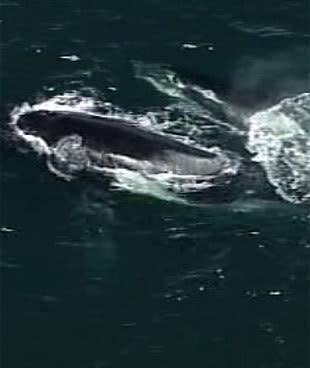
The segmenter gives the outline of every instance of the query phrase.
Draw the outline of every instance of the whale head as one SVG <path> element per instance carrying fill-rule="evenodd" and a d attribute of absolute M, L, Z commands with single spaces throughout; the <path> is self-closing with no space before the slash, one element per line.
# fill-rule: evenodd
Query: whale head
<path fill-rule="evenodd" d="M 42 110 L 34 111 L 28 112 L 20 116 L 17 122 L 17 126 L 25 133 L 40 137 L 47 141 L 48 143 L 52 143 L 58 139 L 62 136 L 66 134 L 64 131 L 64 125 L 60 123 L 62 119 L 62 115 L 54 111 Z"/>

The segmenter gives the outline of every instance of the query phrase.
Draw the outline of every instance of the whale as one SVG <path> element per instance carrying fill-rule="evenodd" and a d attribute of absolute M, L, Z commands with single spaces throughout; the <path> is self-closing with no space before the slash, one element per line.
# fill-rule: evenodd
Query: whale
<path fill-rule="evenodd" d="M 83 112 L 38 110 L 27 112 L 20 116 L 16 123 L 17 128 L 26 134 L 43 139 L 49 147 L 63 147 L 64 139 L 79 146 L 86 147 L 90 156 L 100 158 L 102 164 L 107 167 L 126 167 L 134 162 L 139 169 L 139 162 L 149 164 L 142 166 L 152 173 L 165 172 L 172 172 L 179 175 L 217 175 L 223 169 L 223 163 L 219 156 L 209 151 L 191 146 L 169 136 L 154 132 L 141 127 L 134 121 L 107 116 L 102 116 Z"/>
<path fill-rule="evenodd" d="M 37 150 L 37 139 L 43 142 L 48 149 L 46 163 L 51 171 L 69 180 L 78 176 L 85 180 L 90 179 L 95 182 L 103 180 L 107 185 L 107 191 L 114 178 L 115 172 L 119 169 L 128 169 L 145 177 L 166 181 L 172 177 L 172 183 L 176 183 L 176 187 L 172 186 L 172 191 L 177 190 L 178 195 L 193 203 L 214 203 L 231 202 L 238 198 L 243 198 L 246 192 L 245 198 L 253 195 L 268 199 L 275 198 L 274 191 L 265 179 L 265 174 L 260 167 L 247 160 L 243 160 L 237 168 L 236 173 L 231 174 L 231 161 L 216 152 L 186 144 L 169 135 L 158 133 L 142 127 L 134 121 L 112 116 L 104 116 L 86 112 L 38 110 L 22 113 L 15 122 L 15 129 L 20 137 L 36 151 L 41 154 L 41 150 Z M 187 185 L 192 186 L 189 190 L 182 191 Z"/>

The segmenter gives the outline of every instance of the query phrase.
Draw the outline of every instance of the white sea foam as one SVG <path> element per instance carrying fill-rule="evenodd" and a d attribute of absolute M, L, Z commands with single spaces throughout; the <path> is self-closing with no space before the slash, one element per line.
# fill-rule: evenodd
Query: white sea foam
<path fill-rule="evenodd" d="M 155 89 L 164 94 L 170 97 L 181 99 L 186 101 L 190 104 L 196 104 L 198 101 L 193 100 L 191 96 L 191 92 L 195 91 L 202 95 L 205 99 L 212 100 L 217 103 L 223 103 L 216 95 L 214 91 L 204 89 L 198 86 L 193 85 L 188 83 L 184 83 L 177 75 L 177 74 L 167 68 L 161 66 L 156 64 L 147 64 L 140 62 L 134 62 L 134 66 L 136 77 L 144 80 L 150 83 Z"/>
<path fill-rule="evenodd" d="M 122 168 L 115 168 L 113 169 L 105 169 L 106 172 L 113 176 L 114 179 L 112 183 L 112 187 L 116 189 L 129 191 L 133 193 L 146 195 L 168 201 L 178 202 L 182 203 L 186 203 L 186 201 L 176 195 L 178 194 L 169 190 L 169 183 L 164 180 L 158 180 L 158 178 L 154 178 L 145 175 L 141 172 Z"/>
<path fill-rule="evenodd" d="M 278 104 L 266 110 L 258 112 L 253 115 L 249 118 L 249 129 L 248 142 L 247 146 L 250 152 L 255 154 L 254 160 L 260 163 L 265 170 L 269 181 L 275 187 L 278 194 L 284 199 L 290 202 L 297 203 L 302 203 L 310 201 L 310 93 L 304 93 L 291 98 L 285 99 Z"/>

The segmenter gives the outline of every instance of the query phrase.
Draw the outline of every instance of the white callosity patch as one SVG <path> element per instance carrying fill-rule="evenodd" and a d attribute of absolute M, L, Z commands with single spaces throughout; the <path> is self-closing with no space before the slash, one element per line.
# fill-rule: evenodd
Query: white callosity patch
<path fill-rule="evenodd" d="M 263 167 L 271 184 L 275 186 L 278 194 L 286 200 L 295 203 L 302 203 L 310 201 L 310 93 L 305 93 L 294 97 L 285 99 L 270 109 L 256 113 L 249 118 L 249 126 L 248 146 L 249 151 L 255 154 L 255 161 L 259 162 Z"/>
<path fill-rule="evenodd" d="M 86 167 L 88 163 L 88 159 L 86 149 L 82 144 L 82 137 L 78 135 L 71 135 L 73 136 L 68 136 L 59 140 L 55 148 L 55 157 L 61 162 L 67 161 L 70 162 L 70 167 L 72 171 L 77 171 L 82 169 Z"/>
<path fill-rule="evenodd" d="M 90 164 L 89 154 L 88 156 L 87 148 L 83 146 L 82 137 L 78 135 L 70 135 L 72 136 L 67 136 L 59 140 L 55 146 L 56 147 L 52 147 L 52 154 L 48 156 L 47 164 L 50 170 L 60 175 L 69 180 L 69 179 L 73 178 L 74 174 L 87 169 Z"/>

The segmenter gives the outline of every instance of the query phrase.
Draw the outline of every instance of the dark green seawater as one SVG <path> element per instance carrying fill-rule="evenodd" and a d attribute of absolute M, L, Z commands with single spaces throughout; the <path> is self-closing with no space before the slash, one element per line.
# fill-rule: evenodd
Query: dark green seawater
<path fill-rule="evenodd" d="M 297 122 L 298 107 L 292 118 L 303 130 L 290 135 L 296 124 L 286 126 L 283 120 L 273 132 L 272 139 L 290 139 L 283 152 L 293 148 L 287 159 L 297 157 L 293 170 L 283 174 L 291 165 L 280 166 L 282 154 L 268 166 L 269 180 L 263 175 L 258 186 L 272 193 L 267 199 L 261 194 L 250 198 L 242 194 L 230 201 L 219 197 L 210 204 L 189 205 L 131 190 L 114 190 L 102 184 L 99 177 L 67 181 L 48 170 L 45 161 L 19 143 L 3 129 L 1 136 L 1 368 L 101 368 L 105 367 L 166 368 L 186 367 L 203 368 L 305 368 L 310 366 L 309 276 L 310 220 L 309 201 L 296 199 L 294 190 L 298 191 L 299 198 L 309 198 L 310 167 L 310 144 L 303 132 L 310 132 L 310 113 L 303 104 L 301 117 Z M 218 87 L 218 95 L 250 113 L 276 105 L 284 98 L 293 98 L 309 90 L 309 72 L 310 8 L 308 0 L 215 1 L 191 0 L 37 1 L 1 0 L 1 127 L 8 123 L 10 111 L 24 103 L 35 104 L 72 91 L 102 106 L 107 102 L 119 112 L 141 117 L 160 112 L 179 99 L 167 90 L 161 91 L 135 75 L 136 65 L 148 70 L 163 65 L 205 89 Z M 211 137 L 217 146 L 228 148 L 227 132 L 220 129 Z M 298 185 L 290 187 L 289 174 L 302 171 Z M 246 155 L 246 136 L 243 143 L 237 142 L 239 156 Z M 266 129 L 277 121 L 270 116 Z M 181 98 L 183 106 L 192 102 Z M 197 111 L 197 122 L 203 115 Z M 276 146 L 266 154 L 273 155 Z"/>

